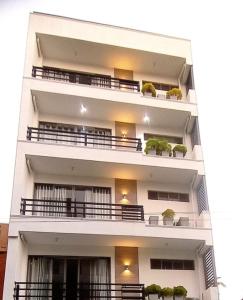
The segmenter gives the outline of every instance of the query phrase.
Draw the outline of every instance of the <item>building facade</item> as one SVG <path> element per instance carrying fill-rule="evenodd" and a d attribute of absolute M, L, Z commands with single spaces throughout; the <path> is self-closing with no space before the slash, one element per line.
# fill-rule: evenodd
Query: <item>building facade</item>
<path fill-rule="evenodd" d="M 14 182 L 9 233 L 9 246 L 3 299 L 48 299 L 144 299 L 144 287 L 154 283 L 164 287 L 185 286 L 188 299 L 217 300 L 216 275 L 214 264 L 212 236 L 198 123 L 198 115 L 193 76 L 190 41 L 156 34 L 33 12 L 30 17 L 23 82 Z M 174 218 L 166 220 L 160 215 L 168 209 L 175 212 Z M 142 92 L 145 83 L 154 83 L 156 96 L 148 90 Z M 176 97 L 169 93 L 171 89 L 181 90 L 182 96 Z"/>
<path fill-rule="evenodd" d="M 8 224 L 0 224 L 0 300 L 2 300 L 3 292 L 4 280 L 5 270 L 7 251 L 8 233 Z"/>

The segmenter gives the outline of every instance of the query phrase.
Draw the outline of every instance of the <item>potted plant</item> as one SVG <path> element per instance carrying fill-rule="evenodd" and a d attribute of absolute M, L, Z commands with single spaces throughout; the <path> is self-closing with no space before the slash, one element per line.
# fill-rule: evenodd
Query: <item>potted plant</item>
<path fill-rule="evenodd" d="M 173 292 L 174 290 L 174 300 L 184 300 L 187 294 L 187 290 L 182 286 L 176 286 L 178 287 L 174 287 Z"/>
<path fill-rule="evenodd" d="M 174 291 L 173 288 L 167 287 L 163 288 L 161 291 L 161 295 L 163 299 L 164 300 L 173 300 Z"/>
<path fill-rule="evenodd" d="M 163 220 L 163 224 L 166 225 L 173 226 L 175 213 L 174 210 L 170 209 L 166 209 L 163 213 L 162 211 Z"/>
<path fill-rule="evenodd" d="M 142 92 L 144 96 L 156 97 L 156 90 L 153 84 L 151 83 L 144 83 L 142 88 Z"/>
<path fill-rule="evenodd" d="M 170 144 L 169 144 L 167 140 L 159 140 L 158 143 L 158 153 L 163 156 L 171 156 L 171 148 L 172 148 Z"/>
<path fill-rule="evenodd" d="M 166 95 L 168 99 L 176 100 L 180 100 L 182 97 L 182 93 L 180 89 L 178 88 L 172 88 L 171 90 L 167 91 Z"/>
<path fill-rule="evenodd" d="M 149 300 L 155 300 L 159 299 L 161 292 L 161 287 L 159 285 L 154 284 L 147 286 L 145 289 L 145 293 L 148 297 Z"/>
<path fill-rule="evenodd" d="M 146 154 L 155 155 L 158 153 L 158 141 L 159 143 L 158 139 L 153 138 L 149 138 L 146 143 L 145 150 L 144 150 Z"/>
<path fill-rule="evenodd" d="M 179 144 L 177 145 L 173 148 L 173 156 L 176 157 L 183 158 L 185 155 L 187 151 L 187 147 L 185 145 Z"/>

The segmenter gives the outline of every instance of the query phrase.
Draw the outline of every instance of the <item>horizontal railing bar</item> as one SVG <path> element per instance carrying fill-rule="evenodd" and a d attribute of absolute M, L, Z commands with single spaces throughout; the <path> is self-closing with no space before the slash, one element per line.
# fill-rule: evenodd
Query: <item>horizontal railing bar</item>
<path fill-rule="evenodd" d="M 45 68 L 33 66 L 32 71 L 32 77 L 39 77 L 43 79 L 50 79 L 57 80 L 74 83 L 103 87 L 111 88 L 128 89 L 139 92 L 140 90 L 140 85 L 139 81 L 118 78 L 104 75 L 94 74 L 88 74 L 77 72 L 61 70 L 45 67 Z"/>
<path fill-rule="evenodd" d="M 79 132 L 81 133 L 58 130 L 36 128 L 32 127 L 28 127 L 27 132 L 27 140 L 46 141 L 52 141 L 56 143 L 58 142 L 66 144 L 82 145 L 87 146 L 91 145 L 92 146 L 98 146 L 111 147 L 115 146 L 117 148 L 127 148 L 136 149 L 136 151 L 142 151 L 142 144 L 141 139 L 128 137 L 114 136 L 94 134 Z"/>
<path fill-rule="evenodd" d="M 53 132 L 62 133 L 66 133 L 72 135 L 70 134 L 79 135 L 95 137 L 107 138 L 111 138 L 124 139 L 124 137 L 120 136 L 105 135 L 101 135 L 92 133 L 78 132 L 72 132 L 64 130 L 52 129 L 45 128 L 31 127 L 28 126 L 28 130 L 29 128 L 33 133 L 33 131 L 37 133 Z M 126 140 L 141 140 L 137 138 L 128 137 L 125 137 Z M 51 133 L 50 134 L 51 136 Z"/>
<path fill-rule="evenodd" d="M 69 217 L 74 217 L 84 219 L 88 217 L 101 217 L 105 217 L 106 219 L 110 219 L 113 217 L 118 217 L 117 221 L 118 220 L 129 220 L 144 221 L 144 211 L 143 206 L 139 205 L 128 205 L 108 203 L 77 202 L 71 201 L 56 200 L 46 199 L 45 200 L 39 199 L 33 199 L 21 198 L 21 204 L 20 213 L 23 215 L 30 213 L 34 216 L 38 214 L 42 216 L 50 216 L 56 217 L 60 216 Z"/>
<path fill-rule="evenodd" d="M 143 287 L 144 285 L 145 284 L 133 283 L 114 283 L 103 283 L 85 282 L 79 282 L 76 284 L 85 285 L 106 285 L 110 286 L 115 285 L 119 285 L 123 287 L 136 287 L 134 286 Z M 58 284 L 55 282 L 47 282 L 27 281 L 15 281 L 15 284 L 38 284 L 42 285 L 51 284 Z M 67 284 L 65 282 L 64 282 L 59 283 L 63 285 Z"/>
<path fill-rule="evenodd" d="M 104 143 L 98 142 L 81 141 L 69 140 L 60 139 L 56 138 L 54 139 L 46 137 L 33 137 L 32 135 L 31 139 L 33 140 L 34 139 L 46 141 L 52 141 L 65 142 L 70 143 L 83 144 L 90 145 L 107 146 L 112 146 L 128 148 L 133 148 L 133 149 L 137 148 L 137 144 L 136 146 L 126 145 L 122 145 L 118 144 L 118 145 Z"/>
<path fill-rule="evenodd" d="M 34 66 L 33 68 L 36 70 L 44 71 L 44 72 L 48 71 L 60 73 L 69 75 L 70 74 L 75 75 L 79 75 L 85 77 L 95 78 L 99 78 L 107 80 L 116 80 L 122 82 L 131 83 L 135 83 L 139 84 L 139 81 L 132 80 L 128 79 L 123 79 L 115 77 L 113 77 L 102 75 L 95 74 L 95 75 L 90 74 L 86 74 L 72 71 L 66 71 L 49 68 L 45 68 L 39 67 Z"/>
<path fill-rule="evenodd" d="M 126 284 L 114 283 L 116 284 L 108 283 L 83 283 L 77 282 L 76 289 L 76 294 L 79 298 L 84 293 L 90 292 L 90 299 L 94 298 L 97 299 L 104 299 L 104 293 L 108 293 L 105 296 L 106 299 L 145 299 L 144 286 L 143 284 Z M 14 299 L 26 298 L 24 299 L 33 298 L 43 299 L 42 298 L 48 299 L 52 297 L 53 290 L 57 289 L 61 293 L 64 298 L 66 297 L 67 285 L 66 283 L 44 282 L 15 282 L 14 293 Z M 50 295 L 40 295 L 43 291 L 44 292 Z M 118 291 L 120 295 L 116 295 Z"/>
<path fill-rule="evenodd" d="M 74 213 L 68 212 L 56 211 L 52 211 L 34 210 L 25 210 L 25 212 L 41 213 L 50 215 L 51 216 L 60 215 L 62 214 L 68 217 L 69 213 L 71 218 L 72 217 L 75 216 L 84 218 L 84 214 L 86 216 L 94 216 L 111 217 L 117 217 L 128 218 L 132 220 L 133 219 L 136 217 L 138 218 L 142 216 L 140 215 L 129 215 L 131 216 L 124 214 L 116 214 L 94 213 L 90 213 L 86 212 L 82 213 L 78 213 L 72 212 Z"/>
<path fill-rule="evenodd" d="M 126 204 L 106 203 L 102 203 L 85 202 L 70 202 L 84 205 L 82 204 L 101 205 L 108 206 L 125 207 L 123 208 L 131 207 L 138 208 L 136 207 L 143 208 L 143 206 L 142 205 Z M 54 201 L 58 203 L 67 203 L 66 201 L 49 199 L 42 199 L 32 198 L 34 199 L 26 198 L 22 198 L 22 200 L 34 202 L 34 201 L 47 202 Z"/>

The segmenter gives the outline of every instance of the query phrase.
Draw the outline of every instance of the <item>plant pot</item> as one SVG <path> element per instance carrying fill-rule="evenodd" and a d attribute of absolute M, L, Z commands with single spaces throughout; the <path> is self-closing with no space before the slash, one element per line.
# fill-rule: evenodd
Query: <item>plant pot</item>
<path fill-rule="evenodd" d="M 178 96 L 170 96 L 169 98 L 172 100 L 178 100 L 177 97 Z"/>
<path fill-rule="evenodd" d="M 151 97 L 152 97 L 152 92 L 144 92 L 144 96 Z"/>
<path fill-rule="evenodd" d="M 176 225 L 179 226 L 189 226 L 189 217 L 180 217 Z"/>
<path fill-rule="evenodd" d="M 148 150 L 148 155 L 156 155 L 156 150 L 154 149 L 152 150 Z"/>
<path fill-rule="evenodd" d="M 185 155 L 181 152 L 177 151 L 175 151 L 175 157 L 179 158 L 183 158 L 184 156 Z"/>
<path fill-rule="evenodd" d="M 157 94 L 157 98 L 161 100 L 165 100 L 166 98 L 164 94 Z"/>
<path fill-rule="evenodd" d="M 163 300 L 173 300 L 173 296 L 163 296 Z"/>
<path fill-rule="evenodd" d="M 158 300 L 159 298 L 158 294 L 149 294 L 148 297 L 149 300 Z"/>
<path fill-rule="evenodd" d="M 175 294 L 174 299 L 175 300 L 185 300 L 185 296 L 176 296 Z"/>
<path fill-rule="evenodd" d="M 170 155 L 171 154 L 167 151 L 162 151 L 161 154 L 162 156 L 169 157 Z"/>
<path fill-rule="evenodd" d="M 169 226 L 173 226 L 174 220 L 173 218 L 165 217 L 163 219 L 163 224 Z"/>
<path fill-rule="evenodd" d="M 149 219 L 149 225 L 158 225 L 159 221 L 159 217 L 157 216 L 150 216 Z"/>

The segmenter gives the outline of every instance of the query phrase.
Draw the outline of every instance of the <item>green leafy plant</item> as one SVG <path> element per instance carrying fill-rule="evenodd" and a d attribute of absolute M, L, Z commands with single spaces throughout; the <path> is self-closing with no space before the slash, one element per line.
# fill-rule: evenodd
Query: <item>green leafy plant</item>
<path fill-rule="evenodd" d="M 142 88 L 142 92 L 143 94 L 148 93 L 152 93 L 152 97 L 156 97 L 156 90 L 153 84 L 151 83 L 144 83 Z"/>
<path fill-rule="evenodd" d="M 174 289 L 174 295 L 177 296 L 186 296 L 187 294 L 187 290 L 182 286 L 176 286 L 178 287 L 174 287 L 173 291 Z"/>
<path fill-rule="evenodd" d="M 147 286 L 145 289 L 145 293 L 146 295 L 153 294 L 159 294 L 160 296 L 161 292 L 161 287 L 159 285 L 154 284 Z"/>
<path fill-rule="evenodd" d="M 155 138 L 149 138 L 146 143 L 145 150 L 144 150 L 147 155 L 148 153 L 148 152 L 152 150 L 156 150 L 156 152 L 158 152 L 159 144 L 159 140 Z"/>
<path fill-rule="evenodd" d="M 184 157 L 187 151 L 187 147 L 184 145 L 179 144 L 177 145 L 173 148 L 173 153 L 175 157 L 175 152 L 177 151 L 183 153 L 183 155 Z"/>
<path fill-rule="evenodd" d="M 162 151 L 169 152 L 170 156 L 171 155 L 171 151 L 172 147 L 171 146 L 168 142 L 167 140 L 163 139 L 164 140 L 159 140 L 158 143 L 158 152 L 161 156 Z"/>
<path fill-rule="evenodd" d="M 178 101 L 179 100 L 182 98 L 182 93 L 180 89 L 178 88 L 172 88 L 171 90 L 167 91 L 166 95 L 168 99 L 169 98 L 172 96 L 176 96 Z"/>
<path fill-rule="evenodd" d="M 174 295 L 174 291 L 173 288 L 167 287 L 163 288 L 161 291 L 161 295 L 165 297 L 168 296 L 173 296 Z"/>
<path fill-rule="evenodd" d="M 166 209 L 163 213 L 162 211 L 162 216 L 166 218 L 172 218 L 176 215 L 175 214 L 174 210 L 170 209 Z"/>

